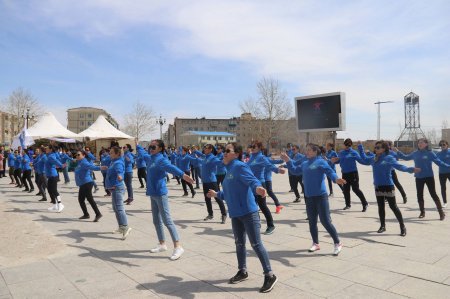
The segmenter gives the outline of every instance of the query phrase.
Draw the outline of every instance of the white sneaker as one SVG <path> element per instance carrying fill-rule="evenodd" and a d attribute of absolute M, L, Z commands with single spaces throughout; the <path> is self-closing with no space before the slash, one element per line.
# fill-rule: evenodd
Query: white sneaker
<path fill-rule="evenodd" d="M 447 203 L 444 203 L 443 206 L 443 208 L 446 208 L 447 207 Z"/>
<path fill-rule="evenodd" d="M 132 228 L 128 226 L 126 227 L 125 227 L 121 229 L 122 233 L 122 240 L 125 240 L 128 235 L 132 229 Z"/>
<path fill-rule="evenodd" d="M 115 229 L 117 230 L 112 231 L 112 234 L 122 234 L 122 229 L 120 228 Z"/>
<path fill-rule="evenodd" d="M 181 246 L 179 247 L 174 248 L 174 250 L 172 256 L 171 255 L 170 260 L 174 261 L 180 258 L 183 253 L 184 253 L 184 250 Z"/>
<path fill-rule="evenodd" d="M 310 252 L 314 252 L 320 250 L 320 248 L 319 244 L 313 243 L 311 247 L 308 251 Z"/>
<path fill-rule="evenodd" d="M 53 206 L 48 208 L 48 211 L 52 211 L 53 212 L 58 210 L 58 205 L 57 204 L 53 204 Z"/>
<path fill-rule="evenodd" d="M 62 203 L 58 203 L 57 206 L 57 212 L 59 213 L 64 209 L 64 205 Z"/>
<path fill-rule="evenodd" d="M 333 255 L 336 256 L 341 252 L 343 246 L 342 241 L 341 243 L 335 244 L 334 243 L 334 248 Z"/>
<path fill-rule="evenodd" d="M 164 244 L 158 244 L 156 247 L 150 250 L 151 253 L 156 253 L 163 252 L 168 250 L 167 246 Z"/>

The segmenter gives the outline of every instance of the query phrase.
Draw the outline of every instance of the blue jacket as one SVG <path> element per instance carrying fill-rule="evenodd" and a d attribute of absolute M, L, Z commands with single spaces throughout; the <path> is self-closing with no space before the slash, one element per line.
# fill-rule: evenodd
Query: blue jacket
<path fill-rule="evenodd" d="M 134 156 L 130 151 L 128 151 L 124 153 L 123 157 L 125 165 L 125 173 L 131 173 L 133 172 Z"/>
<path fill-rule="evenodd" d="M 182 177 L 185 173 L 183 171 L 172 164 L 168 158 L 159 153 L 151 155 L 146 152 L 142 147 L 138 145 L 136 149 L 141 156 L 145 159 L 147 166 L 147 190 L 146 194 L 149 196 L 160 196 L 168 194 L 168 190 L 166 184 L 166 176 L 168 172 L 176 176 Z"/>
<path fill-rule="evenodd" d="M 278 168 L 274 165 L 271 163 L 269 161 L 262 153 L 263 152 L 259 152 L 257 153 L 252 153 L 250 158 L 247 164 L 250 168 L 255 177 L 260 180 L 261 183 L 265 182 L 265 169 L 270 170 L 275 172 L 278 173 Z"/>
<path fill-rule="evenodd" d="M 226 174 L 222 186 L 222 190 L 217 194 L 218 198 L 225 200 L 227 204 L 229 215 L 232 218 L 242 216 L 259 211 L 255 198 L 256 188 L 262 184 L 253 174 L 249 166 L 245 163 L 234 158 L 230 163 L 226 165 Z"/>
<path fill-rule="evenodd" d="M 357 172 L 358 170 L 356 165 L 356 161 L 363 164 L 363 162 L 360 156 L 357 151 L 351 148 L 345 150 L 343 150 L 339 152 L 338 156 L 339 160 L 336 164 L 340 164 L 342 173 L 344 173 Z"/>
<path fill-rule="evenodd" d="M 85 184 L 93 181 L 91 174 L 91 171 L 100 170 L 100 166 L 96 166 L 91 162 L 90 162 L 85 158 L 81 159 L 83 160 L 78 161 L 78 163 L 75 169 L 75 178 L 76 184 L 77 186 L 81 186 Z"/>
<path fill-rule="evenodd" d="M 14 164 L 14 168 L 17 169 L 21 169 L 22 167 L 22 156 L 19 154 L 15 156 Z"/>
<path fill-rule="evenodd" d="M 198 151 L 196 151 L 196 155 L 197 154 L 203 158 L 200 164 L 201 168 L 200 169 L 200 173 L 202 182 L 205 183 L 217 182 L 216 174 L 217 168 L 223 166 L 223 162 L 211 153 L 207 155 L 205 155 Z M 200 158 L 196 158 L 199 159 L 200 161 Z"/>
<path fill-rule="evenodd" d="M 90 152 L 86 152 L 86 158 L 88 161 L 89 162 L 95 163 L 94 162 L 96 161 L 96 157 Z"/>
<path fill-rule="evenodd" d="M 217 167 L 216 174 L 218 175 L 222 175 L 226 174 L 226 170 L 227 171 L 225 166 L 223 163 Z M 224 153 L 223 155 L 223 151 L 222 153 L 219 153 L 215 156 L 221 161 L 223 161 Z"/>
<path fill-rule="evenodd" d="M 102 154 L 100 162 L 101 166 L 107 166 L 109 167 L 111 163 L 111 159 L 109 154 Z M 106 174 L 107 172 L 107 170 L 101 170 L 101 172 Z"/>
<path fill-rule="evenodd" d="M 73 159 L 65 153 L 61 153 L 59 156 L 59 158 L 61 162 L 62 164 L 63 162 L 63 164 L 68 162 L 69 160 L 72 161 Z"/>
<path fill-rule="evenodd" d="M 22 167 L 23 171 L 30 170 L 31 170 L 30 161 L 31 163 L 29 156 L 26 154 L 25 153 L 22 157 Z"/>
<path fill-rule="evenodd" d="M 442 161 L 447 164 L 450 164 L 450 152 L 448 148 L 447 150 L 443 151 L 437 153 L 437 157 Z M 450 169 L 449 167 L 439 166 L 439 173 L 441 174 L 445 174 L 450 173 Z"/>
<path fill-rule="evenodd" d="M 178 160 L 178 167 L 183 171 L 190 171 L 190 164 L 191 160 L 192 160 L 196 159 L 187 154 L 183 154 L 185 155 L 179 155 Z"/>
<path fill-rule="evenodd" d="M 392 169 L 394 168 L 400 171 L 412 173 L 414 172 L 414 167 L 409 167 L 399 164 L 393 156 L 389 154 L 383 154 L 379 156 L 377 160 L 375 155 L 367 156 L 362 145 L 358 145 L 358 149 L 363 160 L 363 164 L 367 165 L 371 165 L 373 169 L 373 175 L 374 183 L 375 187 L 384 186 L 394 186 L 394 183 L 392 179 Z"/>
<path fill-rule="evenodd" d="M 446 167 L 450 167 L 449 165 L 438 159 L 435 153 L 430 150 L 416 150 L 410 154 L 406 155 L 398 150 L 397 154 L 400 159 L 407 160 L 414 160 L 415 166 L 416 167 L 421 169 L 421 171 L 415 174 L 415 178 L 425 178 L 434 176 L 432 168 L 432 161 L 439 166 Z"/>
<path fill-rule="evenodd" d="M 105 179 L 105 186 L 107 189 L 111 189 L 115 187 L 123 186 L 124 184 L 125 165 L 124 161 L 122 157 L 119 157 L 119 158 L 112 160 L 110 165 L 108 168 Z M 121 176 L 122 180 L 118 181 L 118 176 Z"/>
<path fill-rule="evenodd" d="M 333 169 L 329 166 L 328 162 L 321 157 L 315 157 L 310 159 L 306 159 L 301 165 L 295 166 L 293 161 L 291 160 L 286 163 L 288 168 L 295 172 L 295 168 L 301 167 L 303 170 L 303 181 L 305 192 L 305 197 L 322 196 L 327 195 L 327 191 L 325 181 L 325 175 L 329 177 L 334 183 L 338 177 Z"/>
<path fill-rule="evenodd" d="M 8 156 L 8 166 L 10 167 L 14 167 L 16 157 L 15 156 L 13 153 L 10 153 Z"/>
<path fill-rule="evenodd" d="M 139 152 L 137 152 L 136 159 L 136 166 L 138 169 L 141 168 L 146 168 L 147 166 L 145 160 Z"/>
<path fill-rule="evenodd" d="M 43 153 L 42 152 L 39 156 L 38 155 L 34 161 L 34 168 L 36 173 L 39 174 L 45 174 L 45 163 L 47 160 L 47 155 Z"/>
<path fill-rule="evenodd" d="M 47 160 L 45 161 L 44 168 L 45 175 L 49 178 L 58 176 L 56 169 L 56 166 L 61 167 L 62 167 L 62 163 L 60 161 L 57 153 L 52 152 L 52 153 L 47 154 Z"/>
<path fill-rule="evenodd" d="M 265 167 L 264 174 L 265 182 L 270 181 L 272 181 L 272 172 L 274 172 L 274 171 L 272 167 L 267 167 L 266 169 Z M 280 159 L 278 160 L 273 160 L 267 157 L 266 158 L 270 163 L 275 164 L 280 164 L 284 163 L 284 161 Z M 278 172 L 278 167 L 277 170 Z M 276 173 L 278 173 L 277 171 Z"/>
<path fill-rule="evenodd" d="M 293 160 L 294 165 L 300 165 L 306 158 L 306 156 L 302 154 L 298 153 L 297 152 L 294 156 L 294 153 L 291 149 L 288 155 L 292 161 Z M 302 170 L 301 168 L 297 168 L 293 173 L 288 167 L 288 175 L 291 176 L 295 176 L 293 175 L 299 176 L 297 175 L 302 175 Z"/>
<path fill-rule="evenodd" d="M 338 157 L 337 153 L 333 150 L 330 150 L 326 152 L 326 158 L 329 160 L 327 161 L 331 168 L 334 170 L 336 169 L 335 165 L 332 161 L 331 163 L 331 158 L 333 158 Z"/>

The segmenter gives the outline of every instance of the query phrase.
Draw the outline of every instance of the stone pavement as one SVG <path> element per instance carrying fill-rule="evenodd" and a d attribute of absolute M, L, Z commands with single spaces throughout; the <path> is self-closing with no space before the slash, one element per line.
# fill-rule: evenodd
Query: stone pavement
<path fill-rule="evenodd" d="M 181 187 L 173 180 L 169 183 L 171 209 L 186 253 L 177 261 L 170 261 L 171 247 L 169 252 L 151 254 L 148 250 L 158 243 L 152 221 L 149 200 L 142 189 L 135 189 L 135 202 L 126 208 L 132 232 L 124 242 L 110 232 L 117 227 L 109 198 L 103 197 L 103 189 L 94 195 L 104 216 L 98 223 L 77 219 L 82 214 L 77 201 L 78 188 L 72 183 L 68 185 L 60 184 L 59 189 L 66 208 L 61 214 L 47 212 L 48 203 L 38 202 L 38 197 L 11 187 L 7 178 L 0 179 L 0 298 L 155 298 L 317 298 L 321 297 L 344 298 L 450 298 L 450 220 L 441 221 L 430 197 L 426 191 L 426 218 L 419 220 L 413 175 L 399 172 L 399 177 L 409 197 L 408 204 L 399 203 L 409 234 L 404 238 L 399 236 L 399 227 L 392 212 L 387 206 L 387 231 L 381 235 L 376 233 L 379 226 L 376 202 L 372 185 L 371 167 L 359 166 L 362 189 L 371 205 L 366 213 L 362 213 L 359 201 L 352 193 L 353 204 L 351 210 L 343 212 L 344 202 L 341 191 L 335 186 L 335 196 L 330 198 L 331 216 L 345 247 L 338 257 L 331 256 L 332 240 L 319 223 L 321 250 L 316 253 L 306 252 L 311 243 L 303 199 L 300 204 L 292 203 L 293 195 L 289 192 L 287 175 L 274 175 L 274 189 L 285 207 L 281 214 L 273 214 L 276 227 L 275 234 L 261 237 L 269 253 L 274 271 L 279 278 L 279 282 L 270 294 L 258 294 L 263 281 L 262 269 L 258 260 L 248 243 L 248 256 L 249 280 L 236 285 L 227 284 L 228 279 L 236 273 L 237 265 L 230 221 L 223 225 L 219 223 L 219 212 L 217 204 L 213 203 L 216 218 L 209 223 L 202 220 L 207 215 L 202 193 L 193 198 L 181 197 Z M 271 211 L 275 210 L 273 202 L 269 199 Z M 135 175 L 134 187 L 139 186 Z M 265 230 L 265 220 L 261 226 Z"/>

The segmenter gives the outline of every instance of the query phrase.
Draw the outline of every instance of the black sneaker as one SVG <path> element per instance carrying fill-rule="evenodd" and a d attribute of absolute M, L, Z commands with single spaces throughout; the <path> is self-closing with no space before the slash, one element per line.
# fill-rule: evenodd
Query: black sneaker
<path fill-rule="evenodd" d="M 209 215 L 205 217 L 204 220 L 205 221 L 212 220 L 213 219 L 213 215 Z"/>
<path fill-rule="evenodd" d="M 350 206 L 346 206 L 342 209 L 344 210 L 348 210 L 352 207 Z"/>
<path fill-rule="evenodd" d="M 300 201 L 300 197 L 298 197 L 292 202 L 295 203 L 301 202 Z"/>
<path fill-rule="evenodd" d="M 194 198 L 196 194 L 195 190 L 192 194 L 192 198 Z"/>
<path fill-rule="evenodd" d="M 222 215 L 221 220 L 221 224 L 225 224 L 226 222 L 227 216 L 226 215 Z"/>
<path fill-rule="evenodd" d="M 241 270 L 239 270 L 236 275 L 229 279 L 229 284 L 235 284 L 248 279 L 248 273 Z"/>
<path fill-rule="evenodd" d="M 275 229 L 275 226 L 268 226 L 264 234 L 267 235 L 268 235 L 272 234 Z"/>
<path fill-rule="evenodd" d="M 271 291 L 278 280 L 276 276 L 274 275 L 270 276 L 265 276 L 264 280 L 264 284 L 263 285 L 260 289 L 259 291 L 262 293 L 267 293 Z"/>

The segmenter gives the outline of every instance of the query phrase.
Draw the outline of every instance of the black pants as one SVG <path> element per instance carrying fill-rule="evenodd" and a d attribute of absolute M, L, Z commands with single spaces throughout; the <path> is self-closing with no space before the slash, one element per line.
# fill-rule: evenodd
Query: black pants
<path fill-rule="evenodd" d="M 101 174 L 102 172 L 103 180 L 103 186 L 107 195 L 108 195 L 112 194 L 110 192 L 106 187 L 106 182 L 105 184 L 106 178 L 106 172 L 102 171 Z"/>
<path fill-rule="evenodd" d="M 35 179 L 35 181 L 39 191 L 43 197 L 45 200 L 46 198 L 46 193 L 45 189 L 47 188 L 47 179 L 45 175 L 46 174 L 36 174 Z"/>
<path fill-rule="evenodd" d="M 290 175 L 289 177 L 289 181 L 291 189 L 293 190 L 296 197 L 296 198 L 300 198 L 300 194 L 298 190 L 298 184 L 300 183 L 302 190 L 303 193 L 304 191 L 304 186 L 302 180 L 302 175 Z"/>
<path fill-rule="evenodd" d="M 138 168 L 138 173 L 137 171 L 139 181 L 142 187 L 145 186 L 147 182 L 147 180 L 146 167 L 140 167 L 142 168 Z M 144 181 L 145 181 L 145 185 L 144 186 Z"/>
<path fill-rule="evenodd" d="M 21 177 L 22 173 L 22 169 L 20 168 L 16 168 L 14 171 L 14 176 L 16 183 L 16 185 L 22 187 Z"/>
<path fill-rule="evenodd" d="M 196 188 L 199 188 L 199 184 L 200 172 L 200 168 L 198 167 L 194 167 L 193 170 L 192 176 L 195 181 L 196 185 Z"/>
<path fill-rule="evenodd" d="M 266 197 L 261 197 L 260 195 L 256 195 L 255 193 L 255 198 L 258 205 L 262 213 L 264 214 L 267 224 L 268 227 L 274 227 L 274 224 L 272 215 L 267 205 L 266 201 Z M 263 182 L 263 187 L 266 188 L 265 182 L 264 184 Z"/>
<path fill-rule="evenodd" d="M 59 194 L 57 188 L 58 176 L 51 176 L 53 177 L 48 177 L 47 186 L 48 192 L 52 203 L 56 203 L 58 199 Z"/>
<path fill-rule="evenodd" d="M 181 179 L 182 186 L 184 193 L 184 194 L 188 194 L 187 187 L 188 186 L 189 186 L 191 193 L 194 194 L 195 192 L 191 183 L 187 182 L 183 179 Z M 189 176 L 190 176 L 190 171 L 185 171 L 185 174 Z"/>
<path fill-rule="evenodd" d="M 207 208 L 208 215 L 213 216 L 213 213 L 212 202 L 211 198 L 207 197 L 208 190 L 213 190 L 217 192 L 218 192 L 218 187 L 217 182 L 211 182 L 207 183 L 203 183 L 203 191 Z M 221 211 L 222 216 L 226 216 L 227 214 L 225 206 L 223 200 L 219 199 L 220 198 L 215 198 L 216 201 Z"/>
<path fill-rule="evenodd" d="M 419 207 L 421 212 L 425 212 L 424 203 L 424 188 L 425 184 L 427 185 L 429 193 L 434 201 L 438 210 L 442 210 L 442 206 L 439 198 L 436 192 L 435 187 L 435 182 L 434 177 L 427 177 L 425 178 L 416 178 L 416 185 L 417 195 Z"/>
<path fill-rule="evenodd" d="M 9 167 L 9 176 L 11 180 L 11 183 L 14 183 L 14 167 Z"/>
<path fill-rule="evenodd" d="M 266 181 L 265 183 L 268 196 L 272 198 L 276 206 L 280 206 L 280 203 L 278 199 L 274 193 L 272 187 L 272 181 Z"/>
<path fill-rule="evenodd" d="M 393 169 L 391 173 L 393 181 L 395 186 L 399 191 L 401 194 L 403 199 L 405 200 L 407 197 L 405 192 L 402 186 L 399 181 L 396 173 Z"/>
<path fill-rule="evenodd" d="M 377 200 L 379 217 L 381 226 L 385 227 L 385 200 L 389 201 L 388 202 L 389 206 L 395 215 L 401 227 L 403 227 L 404 223 L 403 218 L 401 212 L 396 203 L 395 196 L 395 190 L 394 186 L 378 186 L 375 190 Z"/>
<path fill-rule="evenodd" d="M 216 174 L 216 177 L 218 186 L 218 190 L 220 191 L 220 187 L 222 183 L 224 180 L 226 174 Z"/>
<path fill-rule="evenodd" d="M 32 169 L 23 171 L 22 178 L 22 183 L 24 186 L 26 191 L 27 190 L 34 190 L 34 186 L 32 181 L 31 178 L 31 170 Z M 27 183 L 28 181 L 28 185 Z"/>
<path fill-rule="evenodd" d="M 446 189 L 446 181 L 449 180 L 450 182 L 450 173 L 441 173 L 439 174 L 439 178 L 441 189 L 441 193 L 443 200 L 443 201 L 446 205 L 447 202 Z"/>
<path fill-rule="evenodd" d="M 85 200 L 86 198 L 97 216 L 101 214 L 98 208 L 96 203 L 93 198 L 92 191 L 93 186 L 93 182 L 89 182 L 89 183 L 84 184 L 79 187 L 78 200 L 83 213 L 83 215 L 88 216 L 89 214 L 86 206 Z"/>
<path fill-rule="evenodd" d="M 365 206 L 368 204 L 363 193 L 359 188 L 359 177 L 358 172 L 352 172 L 348 173 L 343 173 L 343 179 L 345 179 L 347 183 L 343 185 L 343 190 L 346 206 L 351 207 L 350 188 L 351 188 L 354 193 L 358 196 L 363 206 Z"/>

